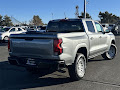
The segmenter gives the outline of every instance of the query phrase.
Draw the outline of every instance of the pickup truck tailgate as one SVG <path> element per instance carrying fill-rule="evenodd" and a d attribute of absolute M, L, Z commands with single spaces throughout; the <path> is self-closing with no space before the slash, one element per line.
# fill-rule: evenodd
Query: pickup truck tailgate
<path fill-rule="evenodd" d="M 49 55 L 53 55 L 53 39 L 51 38 L 52 39 L 48 38 L 42 38 L 38 37 L 40 38 L 35 37 L 35 38 L 28 37 L 26 38 L 11 38 L 10 42 L 11 40 L 11 47 L 10 45 L 11 49 L 11 52 L 14 54 L 20 55 L 21 57 L 21 55 L 24 56 L 30 56 L 30 55 L 34 56 Z"/>

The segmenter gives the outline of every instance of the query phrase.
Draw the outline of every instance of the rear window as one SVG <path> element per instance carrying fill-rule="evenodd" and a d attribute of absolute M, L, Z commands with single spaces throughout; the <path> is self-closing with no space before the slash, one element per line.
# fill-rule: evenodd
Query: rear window
<path fill-rule="evenodd" d="M 6 32 L 11 28 L 4 28 L 0 30 L 0 32 Z"/>
<path fill-rule="evenodd" d="M 81 21 L 62 21 L 56 22 L 52 21 L 54 22 L 50 21 L 48 24 L 47 29 L 48 32 L 84 32 L 83 26 Z"/>
<path fill-rule="evenodd" d="M 46 30 L 46 27 L 41 27 L 41 30 Z"/>
<path fill-rule="evenodd" d="M 18 31 L 22 31 L 22 29 L 20 28 L 18 28 Z"/>

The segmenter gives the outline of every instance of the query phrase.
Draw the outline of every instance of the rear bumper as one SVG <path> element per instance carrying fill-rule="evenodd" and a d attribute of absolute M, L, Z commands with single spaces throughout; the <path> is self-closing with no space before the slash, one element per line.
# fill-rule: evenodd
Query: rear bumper
<path fill-rule="evenodd" d="M 8 60 L 11 65 L 14 65 L 24 67 L 29 67 L 38 68 L 42 68 L 46 69 L 49 68 L 53 68 L 57 69 L 65 67 L 65 62 L 64 61 L 52 60 L 42 60 L 38 58 L 34 58 L 34 60 L 33 58 L 34 64 L 28 64 L 28 58 L 24 58 L 12 57 L 8 57 Z M 32 59 L 31 58 L 31 60 L 32 60 Z"/>

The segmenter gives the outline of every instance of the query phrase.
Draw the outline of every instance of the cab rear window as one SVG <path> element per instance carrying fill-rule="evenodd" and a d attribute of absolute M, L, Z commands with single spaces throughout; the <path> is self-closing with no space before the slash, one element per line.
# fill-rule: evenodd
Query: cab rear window
<path fill-rule="evenodd" d="M 50 32 L 48 31 L 55 32 L 84 32 L 83 25 L 81 21 L 64 21 L 54 22 L 50 21 L 48 24 L 47 31 Z"/>

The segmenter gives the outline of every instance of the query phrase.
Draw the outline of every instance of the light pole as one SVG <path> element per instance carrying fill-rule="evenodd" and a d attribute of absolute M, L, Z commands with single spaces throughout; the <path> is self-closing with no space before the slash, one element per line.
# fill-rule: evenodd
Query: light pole
<path fill-rule="evenodd" d="M 84 0 L 84 18 L 86 18 L 86 0 Z"/>

